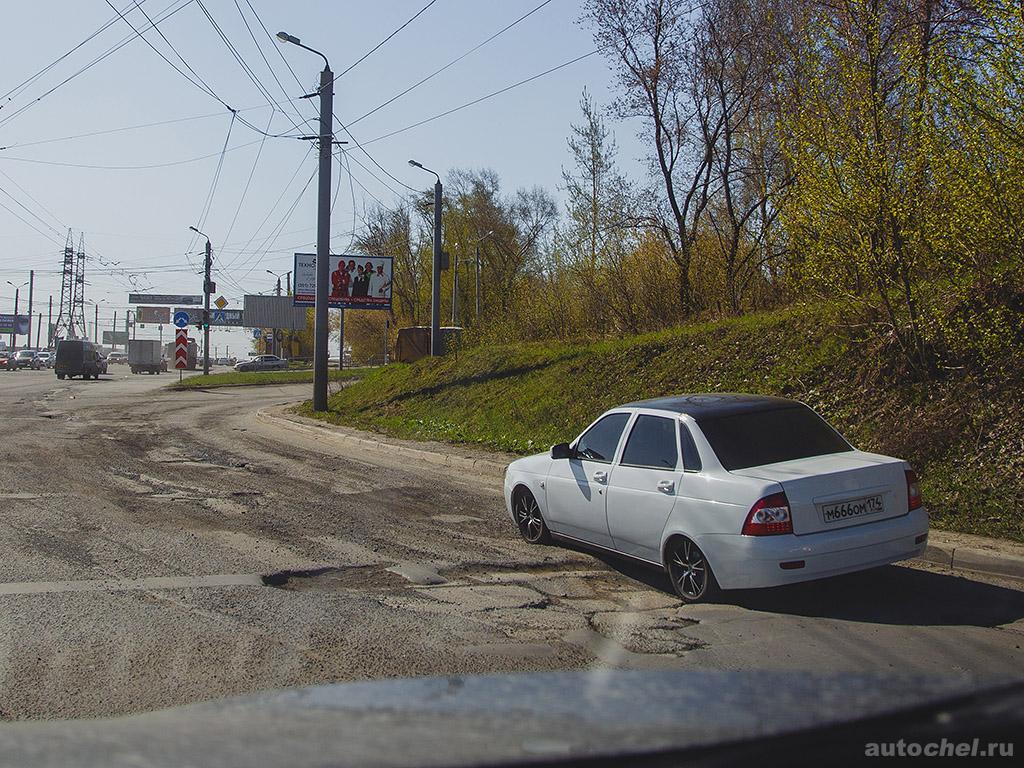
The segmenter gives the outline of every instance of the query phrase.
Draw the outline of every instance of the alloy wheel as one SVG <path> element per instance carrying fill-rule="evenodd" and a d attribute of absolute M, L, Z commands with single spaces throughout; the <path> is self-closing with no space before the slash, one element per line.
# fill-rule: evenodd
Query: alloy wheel
<path fill-rule="evenodd" d="M 713 578 L 707 561 L 700 549 L 691 541 L 685 538 L 678 541 L 669 553 L 667 560 L 668 568 L 673 587 L 680 596 L 689 601 L 698 601 L 704 598 L 708 592 L 709 580 Z"/>
<path fill-rule="evenodd" d="M 531 543 L 540 543 L 546 539 L 547 529 L 537 503 L 532 494 L 527 492 L 519 495 L 514 509 L 517 523 L 521 534 L 525 540 Z"/>

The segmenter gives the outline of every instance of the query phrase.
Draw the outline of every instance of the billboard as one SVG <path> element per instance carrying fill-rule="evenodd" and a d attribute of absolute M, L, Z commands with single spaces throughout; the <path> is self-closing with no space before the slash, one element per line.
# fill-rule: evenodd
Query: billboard
<path fill-rule="evenodd" d="M 306 330 L 307 313 L 305 308 L 294 306 L 290 296 L 271 296 L 245 295 L 244 300 L 244 314 L 246 327 L 257 328 L 274 328 L 290 330 Z"/>
<path fill-rule="evenodd" d="M 129 335 L 128 331 L 105 331 L 102 332 L 102 343 L 106 345 L 127 345 L 129 340 Z"/>
<path fill-rule="evenodd" d="M 169 324 L 170 320 L 170 307 L 154 306 L 141 306 L 136 308 L 135 313 L 136 321 L 141 324 L 151 323 L 152 324 Z"/>
<path fill-rule="evenodd" d="M 352 254 L 344 255 L 330 255 L 329 260 L 329 307 L 351 309 L 391 309 L 393 258 Z M 316 254 L 296 253 L 293 276 L 294 295 L 292 300 L 296 306 L 313 306 L 315 302 L 316 282 Z"/>
<path fill-rule="evenodd" d="M 195 306 L 201 306 L 203 303 L 203 295 L 175 295 L 153 294 L 129 293 L 128 302 L 130 304 L 184 305 Z"/>
<path fill-rule="evenodd" d="M 8 334 L 27 335 L 29 331 L 30 319 L 27 315 L 0 314 L 0 334 Z"/>

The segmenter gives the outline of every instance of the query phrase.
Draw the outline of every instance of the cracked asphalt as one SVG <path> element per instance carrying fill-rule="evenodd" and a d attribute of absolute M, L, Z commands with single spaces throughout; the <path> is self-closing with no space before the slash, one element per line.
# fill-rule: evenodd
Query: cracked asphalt
<path fill-rule="evenodd" d="M 408 676 L 607 667 L 893 671 L 1003 678 L 1020 674 L 1024 636 L 1024 595 L 1021 582 L 952 574 L 921 564 L 902 565 L 778 590 L 728 593 L 723 604 L 682 607 L 659 574 L 625 562 L 562 546 L 532 547 L 519 540 L 504 511 L 499 480 L 383 455 L 360 454 L 329 436 L 304 436 L 254 419 L 259 408 L 304 398 L 309 385 L 173 392 L 162 389 L 168 376 L 132 376 L 118 367 L 100 382 L 58 381 L 49 371 L 0 372 L 0 409 L 4 431 L 0 486 L 0 717 L 8 719 L 92 717 L 124 714 L 246 693 L 329 682 Z"/>

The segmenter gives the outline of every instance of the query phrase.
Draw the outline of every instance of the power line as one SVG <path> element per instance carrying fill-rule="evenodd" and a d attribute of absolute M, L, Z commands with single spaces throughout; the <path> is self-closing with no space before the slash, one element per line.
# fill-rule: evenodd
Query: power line
<path fill-rule="evenodd" d="M 294 103 L 297 99 L 291 99 L 263 51 L 238 0 L 234 0 L 234 4 L 251 38 L 256 49 L 281 92 L 285 98 L 284 103 L 291 104 L 293 110 L 301 123 L 307 125 L 312 122 L 312 118 L 303 118 L 300 112 Z M 250 4 L 249 6 L 257 20 L 266 33 L 266 28 Z M 273 37 L 271 41 L 273 44 Z"/>
<path fill-rule="evenodd" d="M 12 113 L 0 120 L 0 126 L 4 125 L 22 113 L 96 65 L 137 38 L 137 33 L 124 38 L 88 63 L 47 90 L 33 100 L 23 105 Z M 156 24 L 162 22 L 179 12 L 195 0 L 175 0 L 157 14 Z M 167 10 L 177 5 L 173 10 Z"/>
<path fill-rule="evenodd" d="M 347 68 L 335 77 L 339 79 L 356 67 L 384 45 L 396 35 L 410 24 L 428 9 L 435 4 L 437 0 L 431 0 L 415 14 L 366 53 Z"/>
<path fill-rule="evenodd" d="M 4 155 L 0 155 L 0 161 L 10 161 L 64 167 L 105 170 L 141 170 L 163 168 L 193 163 L 221 155 L 220 151 L 189 158 L 161 163 L 134 165 L 108 165 L 73 163 L 58 161 L 52 161 Z M 258 139 L 226 148 L 225 152 L 229 152 L 259 144 L 263 139 Z"/>
<path fill-rule="evenodd" d="M 577 57 L 544 71 L 451 109 L 441 113 L 396 130 L 387 133 L 365 142 L 363 144 L 371 144 L 391 137 L 428 123 L 442 118 L 526 84 L 576 63 L 597 54 L 599 50 L 595 50 Z"/>
<path fill-rule="evenodd" d="M 549 4 L 553 0 L 544 0 L 544 1 L 520 17 L 472 48 L 394 96 L 355 119 L 349 122 L 349 127 L 353 126 L 394 102 L 456 64 L 520 23 Z"/>
<path fill-rule="evenodd" d="M 85 45 L 118 21 L 118 16 L 115 16 L 74 46 L 28 78 L 12 88 L 0 97 L 0 99 L 6 99 L 8 102 L 16 98 L 18 94 L 63 60 Z M 0 105 L 1 110 L 4 105 Z"/>

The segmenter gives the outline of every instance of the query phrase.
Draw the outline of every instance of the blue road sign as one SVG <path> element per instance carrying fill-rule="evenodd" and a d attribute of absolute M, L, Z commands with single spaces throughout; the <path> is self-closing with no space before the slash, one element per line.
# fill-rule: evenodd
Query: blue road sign
<path fill-rule="evenodd" d="M 253 338 L 259 339 L 261 335 L 261 330 L 257 328 L 258 329 L 253 329 Z"/>
<path fill-rule="evenodd" d="M 177 311 L 173 317 L 173 323 L 178 328 L 184 328 L 189 325 L 190 317 L 187 312 Z"/>

